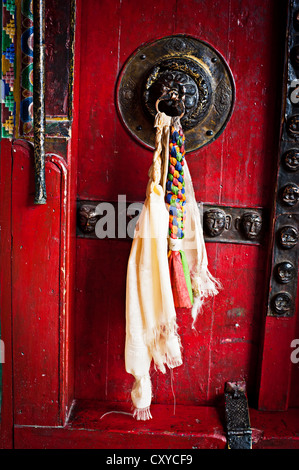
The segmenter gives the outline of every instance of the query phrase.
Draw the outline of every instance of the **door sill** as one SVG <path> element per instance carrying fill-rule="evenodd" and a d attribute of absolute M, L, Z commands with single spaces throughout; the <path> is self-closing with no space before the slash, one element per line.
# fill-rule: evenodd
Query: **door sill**
<path fill-rule="evenodd" d="M 169 405 L 154 404 L 151 408 L 153 419 L 146 421 L 137 421 L 133 418 L 129 403 L 115 402 L 101 402 L 94 400 L 75 400 L 67 424 L 63 427 L 14 426 L 15 448 L 23 449 L 28 448 L 70 449 L 74 448 L 89 449 L 200 449 L 224 449 L 227 445 L 224 417 L 224 409 L 209 406 Z M 250 409 L 253 449 L 299 449 L 299 408 L 281 412 L 265 412 Z"/>

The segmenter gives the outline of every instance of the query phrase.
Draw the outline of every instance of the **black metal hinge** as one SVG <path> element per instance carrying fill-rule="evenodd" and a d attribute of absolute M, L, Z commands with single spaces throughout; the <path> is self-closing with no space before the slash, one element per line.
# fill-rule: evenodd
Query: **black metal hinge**
<path fill-rule="evenodd" d="M 246 382 L 225 382 L 225 416 L 226 420 L 227 442 L 229 449 L 252 449 L 252 432 L 250 424 L 249 412 L 246 391 Z"/>

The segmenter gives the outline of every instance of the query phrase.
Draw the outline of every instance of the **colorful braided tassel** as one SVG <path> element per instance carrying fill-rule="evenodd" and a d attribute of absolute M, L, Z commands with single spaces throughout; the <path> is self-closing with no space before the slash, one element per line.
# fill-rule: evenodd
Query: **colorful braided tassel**
<path fill-rule="evenodd" d="M 185 137 L 180 125 L 177 131 L 173 124 L 170 129 L 169 152 L 169 162 L 167 179 L 166 184 L 166 192 L 165 199 L 167 207 L 169 211 L 169 232 L 170 242 L 184 238 L 185 205 L 186 203 L 184 173 L 185 145 Z M 186 308 L 191 308 L 193 304 L 193 296 L 189 269 L 185 254 L 182 250 L 176 248 L 174 243 L 169 243 L 170 249 L 168 254 L 169 262 L 170 276 L 175 307 Z M 174 248 L 171 248 L 172 244 Z"/>

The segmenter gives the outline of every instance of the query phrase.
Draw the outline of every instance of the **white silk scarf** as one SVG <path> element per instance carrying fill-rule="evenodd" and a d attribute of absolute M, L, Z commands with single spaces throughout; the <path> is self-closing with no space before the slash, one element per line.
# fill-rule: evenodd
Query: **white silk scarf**
<path fill-rule="evenodd" d="M 179 121 L 159 112 L 156 116 L 154 125 L 156 129 L 155 149 L 150 170 L 145 202 L 136 227 L 127 269 L 126 304 L 126 330 L 125 361 L 126 371 L 134 376 L 135 380 L 131 394 L 134 411 L 133 416 L 140 421 L 152 418 L 150 408 L 152 395 L 150 369 L 152 359 L 156 368 L 165 373 L 165 364 L 171 369 L 182 364 L 181 347 L 172 292 L 167 255 L 169 249 L 184 249 L 189 267 L 194 300 L 191 316 L 194 324 L 205 297 L 217 294 L 220 285 L 211 275 L 208 269 L 208 263 L 201 223 L 200 213 L 195 197 L 192 183 L 186 160 L 184 170 L 186 201 L 186 225 L 184 238 L 179 240 L 168 239 L 169 213 L 165 204 L 165 187 L 168 169 L 170 124 L 176 125 Z"/>

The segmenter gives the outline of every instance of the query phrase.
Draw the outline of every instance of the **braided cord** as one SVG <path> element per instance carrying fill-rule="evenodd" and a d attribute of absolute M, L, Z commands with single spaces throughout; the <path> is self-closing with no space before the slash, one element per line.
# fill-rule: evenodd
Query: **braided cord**
<path fill-rule="evenodd" d="M 185 137 L 181 127 L 178 132 L 171 124 L 169 144 L 169 163 L 167 176 L 165 201 L 169 212 L 169 236 L 173 239 L 180 239 L 184 238 L 184 231 L 185 209 L 186 200 L 185 191 L 184 173 L 185 143 Z"/>

